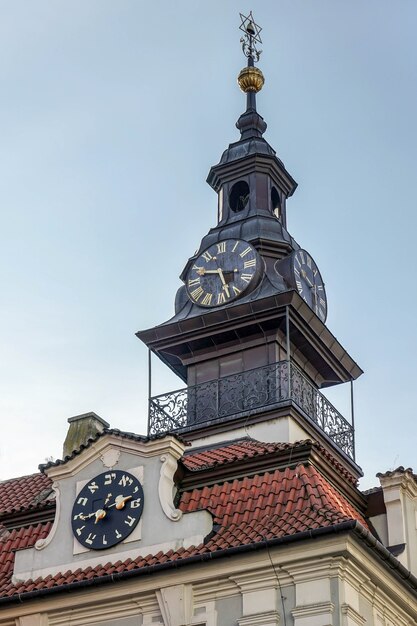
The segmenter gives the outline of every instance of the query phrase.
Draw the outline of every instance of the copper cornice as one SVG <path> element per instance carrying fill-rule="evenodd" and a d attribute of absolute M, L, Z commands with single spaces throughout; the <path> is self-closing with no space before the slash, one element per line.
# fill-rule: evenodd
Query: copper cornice
<path fill-rule="evenodd" d="M 282 161 L 272 154 L 261 154 L 258 152 L 243 156 L 241 158 L 229 161 L 212 166 L 206 180 L 206 181 L 217 193 L 225 182 L 233 180 L 238 176 L 241 177 L 257 171 L 271 176 L 272 180 L 284 188 L 287 197 L 292 196 L 297 187 L 297 183 L 292 177 L 286 169 Z M 228 147 L 237 146 L 237 144 L 246 142 L 237 142 Z"/>
<path fill-rule="evenodd" d="M 289 307 L 290 319 L 293 325 L 310 343 L 314 350 L 334 372 L 335 380 L 326 379 L 330 383 L 338 383 L 356 379 L 363 373 L 361 369 L 322 322 L 318 318 L 294 289 L 258 300 L 237 303 L 233 305 L 220 308 L 181 320 L 173 320 L 150 329 L 136 332 L 136 336 L 140 339 L 177 373 L 173 361 L 179 359 L 181 354 L 185 355 L 184 350 L 178 351 L 179 346 L 187 346 L 188 351 L 192 350 L 192 343 L 205 337 L 210 337 L 232 330 L 236 331 L 250 325 L 258 326 L 262 334 L 266 331 L 261 325 L 285 315 L 285 306 Z M 170 354 L 172 359 L 167 358 Z"/>

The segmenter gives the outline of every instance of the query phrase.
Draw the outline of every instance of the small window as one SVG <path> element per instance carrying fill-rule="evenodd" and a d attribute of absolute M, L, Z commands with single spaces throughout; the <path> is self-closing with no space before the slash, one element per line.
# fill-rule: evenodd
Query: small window
<path fill-rule="evenodd" d="M 272 187 L 271 192 L 271 200 L 272 210 L 275 216 L 279 219 L 281 218 L 281 205 L 279 193 L 275 187 Z"/>
<path fill-rule="evenodd" d="M 229 205 L 233 212 L 239 212 L 243 210 L 246 206 L 249 200 L 249 188 L 248 184 L 244 181 L 239 181 L 233 185 L 229 195 Z"/>

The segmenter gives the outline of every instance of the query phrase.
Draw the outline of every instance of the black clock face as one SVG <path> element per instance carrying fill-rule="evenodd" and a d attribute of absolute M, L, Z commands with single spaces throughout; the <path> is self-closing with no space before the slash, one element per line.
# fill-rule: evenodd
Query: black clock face
<path fill-rule="evenodd" d="M 100 474 L 86 484 L 76 497 L 73 507 L 71 519 L 73 533 L 79 543 L 88 548 L 96 550 L 105 549 L 115 545 L 127 537 L 134 529 L 138 523 L 142 514 L 144 502 L 143 488 L 138 479 L 126 471 L 115 470 Z"/>
<path fill-rule="evenodd" d="M 317 266 L 311 256 L 304 250 L 300 249 L 295 252 L 293 257 L 292 268 L 295 286 L 299 294 L 314 311 L 321 321 L 325 322 L 327 315 L 327 300 L 323 281 Z"/>
<path fill-rule="evenodd" d="M 191 301 L 203 307 L 214 307 L 224 305 L 238 298 L 252 289 L 257 285 L 262 274 L 263 268 L 263 261 L 253 246 L 246 241 L 234 239 L 227 239 L 214 244 L 205 250 L 195 261 L 188 272 L 186 280 L 186 288 Z"/>

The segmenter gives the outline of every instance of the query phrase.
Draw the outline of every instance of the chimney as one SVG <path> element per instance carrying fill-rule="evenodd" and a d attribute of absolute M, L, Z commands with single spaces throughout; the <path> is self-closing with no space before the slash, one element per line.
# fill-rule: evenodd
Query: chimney
<path fill-rule="evenodd" d="M 74 451 L 79 449 L 83 444 L 85 445 L 89 440 L 94 438 L 105 429 L 110 427 L 110 424 L 108 423 L 94 412 L 89 412 L 87 413 L 68 418 L 69 426 L 63 448 L 63 458 L 71 455 Z"/>

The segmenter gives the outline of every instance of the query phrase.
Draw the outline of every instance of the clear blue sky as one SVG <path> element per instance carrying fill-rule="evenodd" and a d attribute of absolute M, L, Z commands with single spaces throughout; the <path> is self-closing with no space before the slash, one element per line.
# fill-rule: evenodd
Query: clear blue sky
<path fill-rule="evenodd" d="M 267 79 L 257 105 L 268 124 L 266 136 L 300 186 L 288 205 L 289 232 L 314 256 L 325 280 L 329 304 L 328 327 L 366 372 L 355 386 L 357 459 L 367 475 L 363 487 L 378 484 L 374 474 L 400 465 L 416 467 L 416 284 L 417 46 L 416 42 L 417 4 L 414 0 L 273 0 L 253 3 L 185 0 L 147 3 L 137 0 L 3 1 L 0 6 L 0 217 L 0 346 L 0 479 L 32 472 L 47 456 L 60 457 L 69 416 L 93 410 L 120 429 L 145 433 L 147 417 L 147 351 L 133 333 L 170 318 L 180 271 L 216 218 L 216 196 L 204 181 L 209 169 L 237 134 L 234 124 L 245 105 L 235 79 L 245 61 L 239 45 L 239 13 L 251 10 L 263 28 L 263 53 L 260 65 Z M 155 363 L 154 393 L 183 386 Z M 349 389 L 330 397 L 347 413 Z"/>

